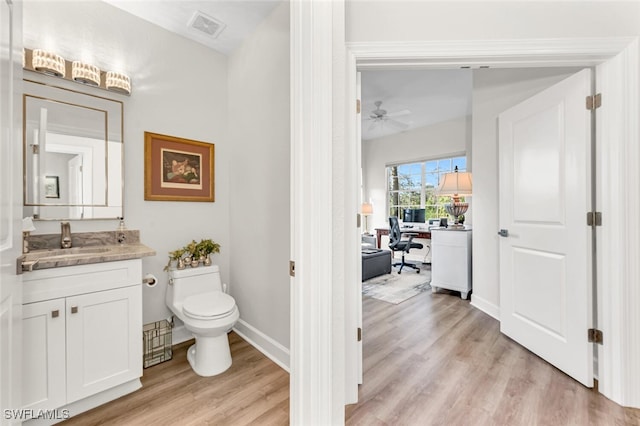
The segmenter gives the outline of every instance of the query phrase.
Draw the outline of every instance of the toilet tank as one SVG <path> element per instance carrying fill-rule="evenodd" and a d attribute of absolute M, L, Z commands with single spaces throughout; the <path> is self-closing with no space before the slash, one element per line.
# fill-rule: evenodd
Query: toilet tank
<path fill-rule="evenodd" d="M 212 265 L 210 266 L 201 266 L 194 268 L 187 268 L 182 270 L 170 269 L 169 272 L 170 283 L 167 287 L 167 301 L 172 303 L 179 302 L 190 296 L 207 292 L 216 291 L 222 291 L 222 286 L 218 265 Z"/>

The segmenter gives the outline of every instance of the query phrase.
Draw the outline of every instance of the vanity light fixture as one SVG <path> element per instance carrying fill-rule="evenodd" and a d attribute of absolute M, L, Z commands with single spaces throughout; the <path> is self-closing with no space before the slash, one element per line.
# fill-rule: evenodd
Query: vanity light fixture
<path fill-rule="evenodd" d="M 72 66 L 72 76 L 73 80 L 81 83 L 96 86 L 100 86 L 101 78 L 100 73 L 100 69 L 93 65 L 86 63 L 78 61 L 73 61 Z"/>
<path fill-rule="evenodd" d="M 65 77 L 65 59 L 54 53 L 45 51 L 40 49 L 34 49 L 32 52 L 32 67 L 37 71 L 58 77 Z"/>
<path fill-rule="evenodd" d="M 129 77 L 125 74 L 112 71 L 107 71 L 106 76 L 105 85 L 107 90 L 109 90 L 128 95 L 131 93 L 131 82 Z"/>

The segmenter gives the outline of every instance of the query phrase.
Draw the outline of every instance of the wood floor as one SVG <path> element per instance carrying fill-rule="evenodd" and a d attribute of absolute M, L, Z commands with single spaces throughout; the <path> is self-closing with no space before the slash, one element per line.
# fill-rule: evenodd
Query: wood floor
<path fill-rule="evenodd" d="M 497 321 L 471 306 L 454 293 L 441 290 L 442 293 L 425 292 L 399 305 L 393 305 L 369 298 L 363 300 L 364 366 L 364 384 L 360 387 L 359 404 L 346 407 L 346 425 L 474 425 L 550 425 L 640 425 L 640 410 L 625 409 L 581 385 L 500 333 Z"/>
<path fill-rule="evenodd" d="M 425 292 L 399 305 L 393 305 L 370 298 L 364 298 L 364 383 L 360 388 L 360 403 L 346 408 L 346 425 L 384 425 L 461 425 L 469 426 L 484 425 L 577 425 L 640 425 L 640 410 L 624 409 L 581 385 L 499 333 L 498 322 L 474 308 L 453 293 L 432 294 Z M 217 377 L 202 378 L 192 372 L 186 358 L 187 343 L 176 347 L 173 360 L 144 370 L 141 390 L 71 419 L 64 425 L 287 425 L 289 406 L 289 375 L 232 332 L 230 339 L 234 363 L 230 370 Z"/>
<path fill-rule="evenodd" d="M 221 375 L 207 378 L 196 376 L 186 359 L 186 349 L 194 342 L 190 341 L 174 347 L 173 359 L 144 370 L 142 389 L 63 422 L 64 426 L 79 425 L 85 426 L 94 425 L 156 425 L 287 425 L 289 415 L 289 374 L 232 332 L 229 337 L 233 361 L 231 368 Z"/>

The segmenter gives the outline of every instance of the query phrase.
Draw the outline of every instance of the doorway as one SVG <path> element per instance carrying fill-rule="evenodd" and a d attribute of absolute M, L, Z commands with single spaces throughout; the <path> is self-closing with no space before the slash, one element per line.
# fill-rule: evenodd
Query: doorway
<path fill-rule="evenodd" d="M 545 50 L 550 49 L 565 54 L 571 52 L 574 59 L 580 56 L 582 65 L 591 66 L 601 64 L 598 68 L 599 75 L 598 86 L 616 90 L 614 81 L 622 79 L 622 85 L 635 85 L 634 81 L 637 77 L 637 66 L 628 71 L 629 58 L 637 58 L 637 45 L 635 41 L 610 40 L 607 46 L 595 57 L 587 54 L 587 42 L 579 40 L 568 40 L 564 46 L 550 46 L 541 41 L 537 47 Z M 393 67 L 398 68 L 400 62 L 410 63 L 414 68 L 418 62 L 423 67 L 441 66 L 443 62 L 451 66 L 447 58 L 442 58 L 435 45 L 427 44 L 418 49 L 420 54 L 408 59 L 400 53 L 381 45 L 376 53 L 374 44 L 370 46 L 352 46 L 350 65 L 353 73 L 357 69 Z M 620 133 L 612 130 L 613 127 L 633 132 L 637 132 L 637 118 L 625 108 L 623 121 L 613 124 L 608 113 L 603 111 L 598 134 L 608 133 L 618 134 L 614 151 L 623 150 L 627 139 L 620 137 Z M 492 59 L 477 54 L 471 46 L 462 43 L 447 54 L 459 65 L 465 65 L 459 58 L 470 58 L 468 62 L 477 63 L 486 58 L 488 65 L 500 68 L 509 66 L 508 54 L 496 60 L 496 55 L 489 55 Z M 599 179 L 597 183 L 598 191 L 602 192 L 604 188 L 613 188 L 612 181 L 623 177 L 621 169 L 616 169 L 612 155 L 606 155 L 599 159 L 597 166 Z M 623 326 L 621 314 L 613 314 L 614 306 L 599 291 L 599 296 L 604 299 L 600 311 L 603 327 L 616 327 L 637 329 L 640 325 L 634 323 Z M 599 361 L 602 371 L 611 370 L 611 363 L 626 350 L 627 344 L 621 341 L 612 341 L 607 349 L 598 348 Z M 611 395 L 621 388 L 630 389 L 630 382 L 628 378 L 614 373 L 612 377 L 608 375 L 600 380 L 600 390 L 606 395 Z M 522 46 L 522 55 L 528 58 L 529 65 L 550 65 L 548 57 L 544 59 L 530 46 Z M 620 249 L 606 243 L 606 239 L 615 238 L 609 234 L 604 242 L 598 262 L 605 264 L 614 260 L 614 252 Z M 358 363 L 353 357 L 354 349 L 347 344 L 347 367 Z M 598 209 L 608 209 L 615 217 L 626 216 L 615 207 L 599 205 Z M 627 96 L 615 91 L 611 93 L 612 100 L 619 100 Z M 567 65 L 558 52 L 554 66 Z M 502 46 L 488 46 L 488 52 L 501 52 Z M 347 396 L 354 396 L 352 384 L 347 383 Z M 630 107 L 634 112 L 638 109 L 637 101 L 626 99 L 634 104 Z M 355 310 L 347 306 L 347 316 L 353 315 Z M 602 276 L 607 274 L 607 266 L 599 269 Z M 623 188 L 618 191 L 618 197 L 624 197 Z M 628 292 L 619 287 L 613 291 Z M 623 398 L 617 398 L 618 403 L 623 403 Z M 633 161 L 627 165 L 633 167 Z M 493 228 L 487 232 L 496 232 Z M 617 106 L 610 108 L 615 111 Z"/>

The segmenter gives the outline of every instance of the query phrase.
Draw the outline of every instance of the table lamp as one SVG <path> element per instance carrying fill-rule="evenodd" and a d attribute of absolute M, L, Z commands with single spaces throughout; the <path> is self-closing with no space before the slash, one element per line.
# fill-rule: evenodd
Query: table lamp
<path fill-rule="evenodd" d="M 452 202 L 444 205 L 446 210 L 453 218 L 454 224 L 449 228 L 460 229 L 465 227 L 458 222 L 458 217 L 464 214 L 468 209 L 469 204 L 466 202 L 460 202 L 460 196 L 468 196 L 472 195 L 472 177 L 470 172 L 459 172 L 456 165 L 454 172 L 444 174 L 436 193 L 442 196 L 451 196 Z"/>
<path fill-rule="evenodd" d="M 365 234 L 369 235 L 367 223 L 367 216 L 368 216 L 373 214 L 373 207 L 371 203 L 369 202 L 363 202 L 361 208 L 361 213 L 363 217 L 364 215 L 364 228 Z"/>

